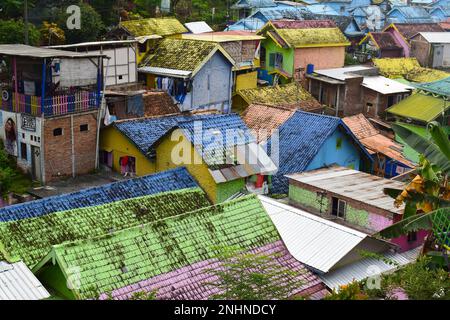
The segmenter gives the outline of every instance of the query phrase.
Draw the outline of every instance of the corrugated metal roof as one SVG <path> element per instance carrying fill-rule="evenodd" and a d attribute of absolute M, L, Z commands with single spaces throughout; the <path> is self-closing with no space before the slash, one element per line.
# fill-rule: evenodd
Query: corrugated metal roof
<path fill-rule="evenodd" d="M 325 274 L 319 275 L 323 282 L 331 289 L 337 289 L 342 285 L 346 285 L 355 280 L 360 281 L 369 277 L 395 270 L 397 266 L 393 264 L 388 264 L 383 261 L 382 260 L 370 257 L 371 258 L 366 258 L 338 269 Z M 415 261 L 422 247 L 419 247 L 402 253 L 396 253 L 386 252 L 383 257 L 401 266 L 411 263 Z"/>
<path fill-rule="evenodd" d="M 420 34 L 427 42 L 432 43 L 443 43 L 447 44 L 450 43 L 450 33 L 448 32 L 420 32 Z"/>
<path fill-rule="evenodd" d="M 354 72 L 368 71 L 374 68 L 360 65 L 357 66 L 346 67 L 340 68 L 335 68 L 316 70 L 314 72 L 320 75 L 326 76 L 335 79 L 343 81 L 347 79 L 356 77 L 360 77 L 362 76 L 358 74 L 354 74 Z"/>
<path fill-rule="evenodd" d="M 54 49 L 75 48 L 82 47 L 96 46 L 105 45 L 115 45 L 135 43 L 139 41 L 137 39 L 133 39 L 131 40 L 121 40 L 101 41 L 85 42 L 73 44 L 58 45 L 50 46 L 43 47 L 43 48 Z"/>
<path fill-rule="evenodd" d="M 213 32 L 213 30 L 206 22 L 202 21 L 199 21 L 195 22 L 185 23 L 185 27 L 192 33 L 195 34 L 199 34 L 209 32 Z"/>
<path fill-rule="evenodd" d="M 299 261 L 308 265 L 318 271 L 326 273 L 359 244 L 367 238 L 370 238 L 367 234 L 341 225 L 285 204 L 279 202 L 264 196 L 258 196 L 276 227 L 290 253 Z"/>
<path fill-rule="evenodd" d="M 192 73 L 192 71 L 179 70 L 166 68 L 154 67 L 144 66 L 146 67 L 142 67 L 138 68 L 138 71 L 144 73 L 150 73 L 152 74 L 166 76 L 180 78 L 189 78 Z"/>
<path fill-rule="evenodd" d="M 0 55 L 16 56 L 20 56 L 38 58 L 77 58 L 100 57 L 108 57 L 104 54 L 96 53 L 84 53 L 52 49 L 35 47 L 21 44 L 4 44 L 0 46 Z"/>
<path fill-rule="evenodd" d="M 362 172 L 338 166 L 331 166 L 333 167 L 315 170 L 302 173 L 287 175 L 288 178 L 323 190 L 379 208 L 393 213 L 402 214 L 404 206 L 399 207 L 395 207 L 393 199 L 382 192 L 384 188 L 404 189 L 404 184 L 400 182 L 382 178 Z"/>
<path fill-rule="evenodd" d="M 368 76 L 363 79 L 362 86 L 385 95 L 397 93 L 405 93 L 409 92 L 415 88 L 401 83 L 382 76 Z"/>
<path fill-rule="evenodd" d="M 12 264 L 0 261 L 0 300 L 41 300 L 50 297 L 49 293 L 33 274 L 26 266 L 23 262 L 19 262 Z"/>

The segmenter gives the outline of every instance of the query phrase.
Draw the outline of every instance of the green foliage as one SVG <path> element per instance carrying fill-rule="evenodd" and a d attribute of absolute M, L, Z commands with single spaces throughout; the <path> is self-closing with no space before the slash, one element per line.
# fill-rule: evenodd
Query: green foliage
<path fill-rule="evenodd" d="M 344 285 L 340 286 L 339 290 L 337 290 L 333 289 L 332 293 L 325 297 L 324 300 L 365 300 L 369 297 L 361 290 L 360 283 L 356 281 L 354 281 L 348 285 Z"/>
<path fill-rule="evenodd" d="M 217 259 L 221 262 L 223 268 L 208 269 L 206 272 L 215 277 L 218 281 L 205 283 L 203 284 L 220 290 L 220 292 L 212 297 L 213 299 L 236 300 L 269 300 L 273 299 L 277 300 L 290 298 L 292 292 L 302 286 L 302 282 L 298 280 L 298 273 L 280 265 L 276 261 L 278 256 L 274 254 L 270 255 L 261 254 L 243 253 L 239 248 L 233 247 L 223 247 L 214 249 L 218 251 Z"/>
<path fill-rule="evenodd" d="M 24 28 L 25 28 L 23 20 L 19 19 L 17 20 L 12 19 L 8 20 L 0 20 L 0 43 L 5 44 L 24 43 Z M 28 29 L 29 37 L 29 45 L 38 45 L 40 41 L 40 32 L 33 24 L 29 23 Z"/>
<path fill-rule="evenodd" d="M 345 56 L 344 64 L 345 66 L 354 65 L 358 65 L 360 64 L 359 60 L 352 55 L 353 54 L 346 53 Z"/>
<path fill-rule="evenodd" d="M 154 290 L 150 292 L 141 291 L 139 292 L 135 292 L 130 298 L 130 300 L 156 300 L 157 296 L 157 292 L 158 291 Z"/>
<path fill-rule="evenodd" d="M 403 288 L 409 299 L 416 300 L 446 300 L 450 299 L 450 278 L 447 271 L 439 268 L 436 269 L 430 268 L 430 259 L 422 256 L 416 263 L 410 264 L 394 273 L 382 275 L 381 282 L 381 288 L 368 290 L 364 291 L 372 298 L 392 299 L 392 291 L 397 288 Z"/>
<path fill-rule="evenodd" d="M 102 21 L 100 14 L 96 12 L 96 10 L 89 5 L 84 3 L 79 3 L 77 4 L 80 8 L 81 12 L 81 28 L 69 30 L 67 27 L 67 20 L 70 16 L 64 9 L 59 13 L 58 22 L 59 27 L 64 31 L 66 38 L 67 43 L 74 43 L 94 41 L 98 40 L 100 36 L 104 33 L 105 27 Z"/>

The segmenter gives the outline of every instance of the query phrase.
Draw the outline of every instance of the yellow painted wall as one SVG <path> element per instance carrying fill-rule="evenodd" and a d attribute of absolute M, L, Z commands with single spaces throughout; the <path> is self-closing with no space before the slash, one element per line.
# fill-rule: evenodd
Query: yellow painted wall
<path fill-rule="evenodd" d="M 200 156 L 192 144 L 183 134 L 180 129 L 176 129 L 161 142 L 156 149 L 156 155 L 157 162 L 156 167 L 157 171 L 162 171 L 181 166 L 185 166 L 189 172 L 207 194 L 210 200 L 215 203 L 217 199 L 217 186 L 210 173 L 205 163 L 203 163 Z"/>
<path fill-rule="evenodd" d="M 254 70 L 254 72 L 239 74 L 236 77 L 236 91 L 242 90 L 245 89 L 249 89 L 256 88 L 257 86 L 257 76 L 258 72 Z"/>
<path fill-rule="evenodd" d="M 136 157 L 136 175 L 141 176 L 157 172 L 156 171 L 156 164 L 143 155 L 140 150 L 121 133 L 114 127 L 110 126 L 102 130 L 100 136 L 100 150 L 113 151 L 113 170 L 120 173 L 119 158 L 126 155 Z"/>

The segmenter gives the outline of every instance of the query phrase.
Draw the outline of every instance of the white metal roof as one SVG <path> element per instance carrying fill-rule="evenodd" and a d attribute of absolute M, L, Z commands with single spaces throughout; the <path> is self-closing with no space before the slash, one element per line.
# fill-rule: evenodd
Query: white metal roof
<path fill-rule="evenodd" d="M 300 209 L 284 204 L 270 198 L 263 196 L 258 196 L 276 227 L 282 239 L 290 253 L 299 261 L 320 272 L 326 273 L 356 247 L 366 239 L 375 240 L 364 233 L 333 222 L 309 213 Z"/>
<path fill-rule="evenodd" d="M 420 34 L 430 43 L 450 43 L 450 32 L 421 32 Z"/>
<path fill-rule="evenodd" d="M 26 266 L 23 262 L 20 262 L 12 264 L 0 261 L 0 300 L 38 300 L 50 297 L 49 293 L 33 274 Z"/>
<path fill-rule="evenodd" d="M 117 40 L 105 41 L 85 42 L 73 44 L 60 45 L 48 46 L 42 48 L 55 49 L 73 48 L 84 47 L 94 46 L 109 45 L 117 45 L 124 44 L 137 43 L 138 41 L 137 39 L 134 39 L 130 40 Z"/>
<path fill-rule="evenodd" d="M 168 77 L 187 78 L 191 77 L 192 71 L 179 70 L 166 68 L 154 67 L 144 66 L 146 67 L 142 67 L 138 68 L 138 71 L 144 73 L 149 73 Z"/>
<path fill-rule="evenodd" d="M 199 34 L 209 32 L 213 32 L 213 30 L 206 22 L 202 21 L 197 21 L 199 22 L 195 22 L 185 23 L 186 28 L 192 33 L 195 34 Z"/>
<path fill-rule="evenodd" d="M 351 73 L 361 71 L 373 69 L 373 67 L 369 67 L 360 65 L 357 66 L 355 66 L 340 68 L 334 68 L 328 69 L 314 70 L 314 73 L 325 76 L 335 79 L 343 81 L 347 79 L 353 78 L 356 77 L 361 77 L 361 75 L 356 75 Z"/>
<path fill-rule="evenodd" d="M 387 179 L 362 172 L 338 166 L 331 166 L 333 167 L 319 169 L 301 173 L 287 175 L 288 178 L 350 199 L 398 214 L 402 214 L 404 206 L 398 208 L 394 206 L 394 200 L 383 192 L 383 188 L 390 188 L 403 189 L 405 185 L 401 182 Z"/>
<path fill-rule="evenodd" d="M 398 265 L 388 264 L 379 259 L 369 257 L 350 264 L 325 274 L 320 274 L 319 276 L 326 285 L 331 289 L 337 289 L 342 285 L 346 285 L 355 280 L 360 281 L 372 276 L 376 276 L 388 272 L 394 271 L 397 267 L 406 265 L 415 261 L 420 253 L 421 247 L 420 247 L 401 253 L 397 253 L 387 252 L 383 254 L 383 257 L 397 264 Z"/>
<path fill-rule="evenodd" d="M 405 93 L 415 89 L 411 86 L 407 85 L 401 83 L 382 76 L 365 76 L 363 80 L 362 86 L 382 94 L 386 94 Z"/>
<path fill-rule="evenodd" d="M 106 55 L 99 53 L 83 53 L 70 51 L 66 51 L 54 49 L 42 48 L 36 47 L 20 44 L 4 44 L 0 46 L 0 55 L 19 56 L 38 58 L 78 58 L 101 57 L 106 57 Z"/>

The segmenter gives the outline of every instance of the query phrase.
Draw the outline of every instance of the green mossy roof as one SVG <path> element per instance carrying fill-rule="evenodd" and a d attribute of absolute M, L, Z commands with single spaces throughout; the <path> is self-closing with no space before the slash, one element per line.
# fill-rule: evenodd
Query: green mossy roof
<path fill-rule="evenodd" d="M 53 254 L 64 272 L 71 266 L 76 266 L 80 268 L 81 288 L 74 293 L 80 298 L 98 297 L 101 293 L 110 292 L 115 289 L 124 287 L 131 284 L 199 262 L 214 258 L 217 253 L 217 247 L 224 246 L 237 246 L 244 250 L 250 250 L 280 240 L 279 234 L 259 200 L 256 196 L 251 195 L 228 202 L 147 224 L 143 226 L 127 229 L 115 234 L 88 240 L 54 246 Z"/>
<path fill-rule="evenodd" d="M 379 68 L 381 74 L 386 77 L 393 79 L 398 78 L 404 78 L 409 81 L 418 82 L 430 82 L 440 80 L 450 76 L 450 74 L 444 71 L 426 68 L 421 67 L 416 58 L 383 58 L 381 59 L 373 59 L 374 65 Z"/>
<path fill-rule="evenodd" d="M 288 43 L 290 47 L 307 47 L 334 46 L 343 45 L 341 46 L 350 45 L 347 39 L 341 31 L 337 28 L 315 28 L 311 29 L 277 29 L 276 32 Z"/>
<path fill-rule="evenodd" d="M 406 118 L 409 118 L 427 123 L 437 118 L 442 112 L 450 107 L 450 103 L 443 100 L 443 99 L 420 93 L 416 93 L 394 105 L 387 110 L 389 113 Z"/>
<path fill-rule="evenodd" d="M 298 104 L 306 110 L 320 107 L 320 105 L 316 99 L 300 85 L 296 85 L 294 82 L 286 85 L 261 87 L 241 90 L 237 93 L 249 104 L 264 104 L 276 106 L 289 105 L 293 105 Z"/>
<path fill-rule="evenodd" d="M 52 246 L 68 241 L 82 240 L 114 232 L 141 224 L 147 223 L 201 208 L 211 205 L 200 188 L 191 188 L 125 200 L 98 206 L 69 210 L 34 218 L 10 222 L 0 223 L 0 249 L 7 258 L 12 262 L 19 260 L 23 260 L 27 266 L 32 267 L 42 259 L 50 251 Z"/>
<path fill-rule="evenodd" d="M 123 21 L 119 24 L 131 34 L 136 37 L 141 36 L 155 35 L 166 36 L 185 33 L 189 31 L 175 18 L 150 18 L 146 19 Z"/>
<path fill-rule="evenodd" d="M 153 54 L 148 54 L 143 60 L 140 66 L 141 67 L 147 66 L 188 71 L 193 71 L 197 69 L 213 51 L 218 48 L 218 44 L 212 42 L 180 39 L 163 39 Z"/>

